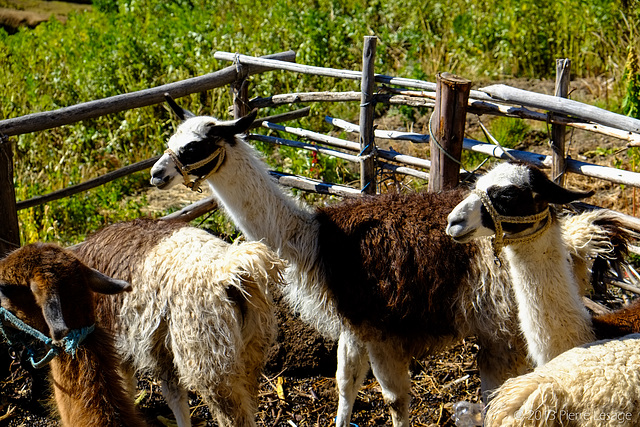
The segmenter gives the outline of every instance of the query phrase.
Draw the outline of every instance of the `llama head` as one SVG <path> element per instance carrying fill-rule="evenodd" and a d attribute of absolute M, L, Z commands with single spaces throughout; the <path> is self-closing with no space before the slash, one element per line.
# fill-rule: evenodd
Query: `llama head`
<path fill-rule="evenodd" d="M 93 292 L 113 294 L 131 290 L 131 285 L 124 281 L 113 279 L 85 265 L 72 253 L 56 245 L 37 243 L 25 246 L 11 253 L 0 262 L 0 305 L 25 323 L 58 341 L 65 337 L 70 330 L 90 326 L 95 323 Z"/>
<path fill-rule="evenodd" d="M 168 148 L 165 153 L 154 165 L 151 169 L 151 184 L 161 189 L 167 189 L 177 184 L 183 183 L 193 190 L 197 190 L 201 182 L 213 174 L 224 165 L 226 151 L 237 144 L 236 136 L 247 131 L 255 119 L 257 111 L 255 110 L 246 116 L 232 121 L 218 121 L 212 117 L 200 116 L 188 118 L 177 129 L 174 135 L 169 139 Z"/>
<path fill-rule="evenodd" d="M 572 191 L 556 185 L 539 169 L 533 166 L 519 163 L 501 163 L 479 178 L 472 193 L 456 206 L 448 216 L 447 234 L 458 242 L 463 243 L 479 237 L 495 235 L 497 239 L 502 239 L 502 231 L 505 235 L 524 234 L 529 235 L 540 230 L 552 220 L 548 211 L 549 204 L 563 204 L 591 196 L 593 192 Z"/>

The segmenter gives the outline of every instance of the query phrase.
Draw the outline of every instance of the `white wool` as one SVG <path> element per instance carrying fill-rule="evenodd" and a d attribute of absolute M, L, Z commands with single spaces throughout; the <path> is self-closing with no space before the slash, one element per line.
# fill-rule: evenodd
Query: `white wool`
<path fill-rule="evenodd" d="M 536 365 L 541 365 L 568 349 L 592 341 L 595 337 L 592 330 L 590 316 L 583 304 L 580 290 L 567 255 L 567 250 L 562 238 L 559 225 L 555 222 L 547 231 L 533 241 L 525 243 L 515 243 L 504 248 L 505 257 L 508 261 L 516 300 L 518 305 L 518 314 L 520 325 L 526 340 L 529 354 Z"/>
<path fill-rule="evenodd" d="M 528 374 L 508 380 L 497 391 L 495 397 L 489 405 L 485 420 L 486 427 L 510 426 L 551 426 L 558 425 L 631 427 L 640 425 L 640 334 L 633 334 L 619 339 L 599 341 L 569 350 Z"/>
<path fill-rule="evenodd" d="M 269 283 L 279 283 L 282 264 L 261 242 L 237 243 L 230 245 L 202 230 L 186 227 L 178 230 L 155 246 L 145 257 L 143 264 L 133 277 L 132 284 L 135 291 L 123 295 L 118 323 L 117 345 L 120 353 L 139 370 L 161 378 L 167 378 L 167 372 L 174 371 L 181 386 L 198 393 L 214 412 L 218 405 L 230 405 L 229 398 L 234 393 L 240 395 L 237 408 L 225 408 L 227 413 L 236 413 L 238 424 L 254 425 L 252 420 L 239 421 L 245 416 L 252 418 L 255 411 L 257 376 L 275 336 L 275 318 L 268 288 Z M 234 288 L 248 299 L 247 313 L 244 317 L 235 303 L 229 299 L 227 288 Z"/>

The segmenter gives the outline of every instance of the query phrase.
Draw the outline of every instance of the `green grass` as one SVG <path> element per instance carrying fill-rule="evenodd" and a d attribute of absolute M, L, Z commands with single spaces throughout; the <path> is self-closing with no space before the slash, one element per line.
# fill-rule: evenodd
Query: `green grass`
<path fill-rule="evenodd" d="M 436 72 L 449 71 L 473 79 L 493 79 L 509 77 L 553 77 L 556 57 L 571 57 L 573 77 L 605 75 L 617 81 L 616 98 L 623 99 L 622 71 L 627 57 L 627 48 L 637 36 L 640 19 L 640 1 L 632 1 L 625 11 L 617 0 L 580 1 L 488 0 L 483 2 L 463 0 L 445 2 L 361 0 L 266 0 L 257 7 L 254 1 L 184 0 L 165 2 L 157 0 L 95 0 L 92 13 L 71 13 L 65 25 L 53 20 L 32 30 L 24 29 L 13 35 L 0 31 L 0 120 L 165 84 L 213 71 L 230 64 L 212 59 L 214 50 L 260 55 L 293 49 L 299 63 L 360 70 L 363 37 L 375 33 L 379 38 L 376 60 L 376 72 L 434 81 Z M 16 192 L 20 200 L 69 186 L 161 152 L 176 123 L 164 106 L 155 106 L 125 112 L 15 138 Z M 136 203 L 124 202 L 144 190 L 147 181 L 144 173 L 135 178 L 121 180 L 91 192 L 20 213 L 23 243 L 39 240 L 77 241 L 90 231 L 106 223 L 135 217 L 141 213 Z M 267 96 L 277 93 L 316 90 L 359 90 L 358 82 L 271 71 L 251 79 L 251 96 Z M 354 180 L 354 176 L 342 162 L 320 156 L 314 160 L 307 152 L 279 149 L 273 155 L 289 158 L 289 170 L 298 174 L 310 170 L 317 178 L 341 182 Z M 231 97 L 226 87 L 181 99 L 181 104 L 194 112 L 227 118 Z M 325 114 L 353 119 L 358 115 L 357 103 L 312 105 L 312 116 L 299 124 L 322 132 L 331 129 L 322 119 Z M 260 112 L 265 115 L 287 109 L 283 108 Z M 402 114 L 410 119 L 413 112 L 404 110 Z"/>

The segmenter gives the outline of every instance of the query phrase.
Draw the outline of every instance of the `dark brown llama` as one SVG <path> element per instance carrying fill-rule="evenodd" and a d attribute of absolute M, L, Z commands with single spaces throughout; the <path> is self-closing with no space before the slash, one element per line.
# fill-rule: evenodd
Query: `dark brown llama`
<path fill-rule="evenodd" d="M 132 290 L 127 282 L 113 279 L 86 266 L 72 253 L 52 244 L 32 244 L 16 250 L 0 261 L 0 302 L 2 308 L 24 323 L 15 322 L 14 326 L 28 325 L 52 339 L 51 345 L 58 350 L 58 354 L 50 361 L 51 373 L 50 378 L 56 404 L 63 426 L 146 426 L 145 422 L 134 406 L 132 397 L 125 392 L 125 385 L 117 370 L 119 362 L 111 333 L 99 325 L 95 325 L 94 304 L 94 293 L 113 294 Z M 94 330 L 76 347 L 69 347 L 72 333 L 94 326 Z M 3 327 L 8 335 L 12 335 L 12 327 L 5 321 Z"/>

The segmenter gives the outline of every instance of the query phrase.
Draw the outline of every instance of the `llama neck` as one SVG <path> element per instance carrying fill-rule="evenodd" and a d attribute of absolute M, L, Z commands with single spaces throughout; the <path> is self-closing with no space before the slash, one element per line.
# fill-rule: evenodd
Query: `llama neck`
<path fill-rule="evenodd" d="M 73 426 L 88 425 L 101 427 L 112 426 L 145 426 L 146 424 L 134 408 L 133 397 L 126 392 L 124 379 L 118 374 L 116 354 L 111 335 L 97 326 L 95 331 L 86 339 L 77 351 L 75 358 L 63 353 L 53 359 L 50 365 L 55 400 L 59 411 L 63 426 Z"/>
<path fill-rule="evenodd" d="M 250 240 L 262 240 L 273 249 L 278 251 L 282 257 L 294 262 L 302 255 L 300 251 L 306 236 L 313 228 L 314 221 L 311 212 L 299 206 L 293 198 L 285 194 L 270 176 L 265 165 L 251 146 L 244 141 L 238 140 L 235 146 L 228 148 L 225 163 L 218 171 L 207 180 L 217 200 L 222 203 L 226 211 L 233 221 Z"/>
<path fill-rule="evenodd" d="M 521 328 L 527 343 L 529 354 L 536 365 L 542 365 L 566 350 L 593 340 L 594 338 L 589 315 L 582 302 L 580 291 L 572 272 L 568 254 L 564 247 L 559 227 L 556 221 L 546 232 L 532 242 L 513 244 L 505 248 L 505 256 L 508 261 L 518 308 L 518 314 Z"/>

